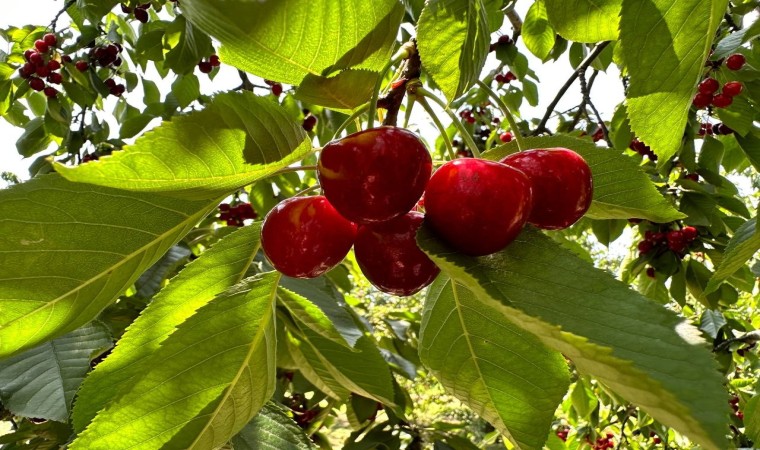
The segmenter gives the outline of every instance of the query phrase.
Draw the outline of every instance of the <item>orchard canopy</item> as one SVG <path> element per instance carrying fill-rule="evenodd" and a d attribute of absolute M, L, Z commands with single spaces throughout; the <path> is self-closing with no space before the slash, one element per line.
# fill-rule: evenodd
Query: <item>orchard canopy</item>
<path fill-rule="evenodd" d="M 167 1 L 64 0 L 48 17 L 0 30 L 0 118 L 19 129 L 19 141 L 1 150 L 28 158 L 30 174 L 1 173 L 8 187 L 0 190 L 0 449 L 145 449 L 437 449 L 728 449 L 760 445 L 758 276 L 760 159 L 760 24 L 755 0 L 189 0 Z M 558 107 L 570 96 L 579 99 L 570 109 Z M 614 78 L 614 87 L 599 87 L 601 78 Z"/>

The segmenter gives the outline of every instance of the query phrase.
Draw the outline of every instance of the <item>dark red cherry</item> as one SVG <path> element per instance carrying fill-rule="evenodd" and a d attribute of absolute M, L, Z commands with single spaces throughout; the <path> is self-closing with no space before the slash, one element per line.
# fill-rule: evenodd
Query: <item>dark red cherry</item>
<path fill-rule="evenodd" d="M 722 90 L 722 93 L 731 97 L 734 97 L 740 94 L 743 90 L 743 86 L 741 82 L 736 81 L 732 81 L 725 84 Z"/>
<path fill-rule="evenodd" d="M 359 226 L 354 247 L 357 263 L 368 280 L 381 291 L 400 296 L 412 295 L 431 283 L 441 270 L 417 246 L 416 233 L 424 218 L 423 214 L 413 211 L 387 222 Z"/>
<path fill-rule="evenodd" d="M 57 38 L 55 34 L 51 33 L 48 33 L 43 36 L 43 42 L 47 44 L 50 47 L 56 47 L 57 43 Z"/>
<path fill-rule="evenodd" d="M 459 252 L 474 256 L 487 255 L 501 250 L 516 238 L 527 221 L 532 203 L 531 184 L 527 176 L 519 170 L 498 162 L 469 158 L 462 158 L 448 162 L 439 168 L 432 176 L 425 191 L 425 199 L 426 221 L 437 235 Z"/>
<path fill-rule="evenodd" d="M 682 236 L 687 242 L 691 242 L 695 240 L 698 236 L 698 230 L 694 227 L 690 226 L 686 226 L 681 229 Z"/>
<path fill-rule="evenodd" d="M 718 91 L 720 87 L 719 83 L 716 79 L 712 78 L 707 78 L 698 84 L 698 89 L 699 93 L 709 95 L 711 95 Z"/>
<path fill-rule="evenodd" d="M 730 55 L 726 60 L 725 64 L 727 68 L 734 71 L 739 70 L 743 67 L 746 62 L 746 59 L 744 55 L 738 53 Z"/>
<path fill-rule="evenodd" d="M 707 94 L 699 93 L 695 95 L 692 104 L 698 109 L 703 109 L 707 107 L 711 104 L 712 100 L 712 94 Z"/>
<path fill-rule="evenodd" d="M 413 133 L 405 129 L 392 127 L 380 127 L 359 132 L 329 143 L 323 149 L 318 160 L 318 176 L 325 195 L 340 213 L 349 220 L 361 224 L 381 222 L 401 216 L 411 210 L 422 195 L 432 170 L 432 160 L 422 141 Z"/>
<path fill-rule="evenodd" d="M 731 105 L 733 101 L 733 97 L 723 93 L 713 96 L 712 100 L 712 104 L 716 107 L 721 108 L 725 108 Z"/>
<path fill-rule="evenodd" d="M 319 276 L 333 268 L 344 259 L 354 242 L 356 234 L 356 225 L 343 218 L 323 195 L 309 197 L 295 197 L 285 200 L 277 205 L 265 217 L 262 227 L 262 248 L 274 268 L 285 275 L 297 278 L 311 278 Z"/>
<path fill-rule="evenodd" d="M 526 150 L 508 156 L 501 161 L 525 173 L 531 182 L 534 202 L 528 222 L 542 229 L 561 229 L 569 227 L 581 218 L 589 208 L 592 200 L 593 186 L 591 170 L 585 160 L 574 151 L 564 148 Z"/>

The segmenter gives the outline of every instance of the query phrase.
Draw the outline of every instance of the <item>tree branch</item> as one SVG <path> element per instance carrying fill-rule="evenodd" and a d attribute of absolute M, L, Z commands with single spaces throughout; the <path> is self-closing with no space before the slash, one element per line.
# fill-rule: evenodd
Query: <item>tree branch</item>
<path fill-rule="evenodd" d="M 411 80 L 420 78 L 421 72 L 421 61 L 416 46 L 416 41 L 412 40 L 414 50 L 405 61 L 402 75 L 398 82 L 394 83 L 392 88 L 387 95 L 377 101 L 377 107 L 386 109 L 387 113 L 383 121 L 383 125 L 396 126 L 400 107 L 406 93 L 407 83 Z"/>
<path fill-rule="evenodd" d="M 59 11 L 57 13 L 52 20 L 49 26 L 47 27 L 49 28 L 54 32 L 56 31 L 57 23 L 57 22 L 62 14 L 70 7 L 76 3 L 76 0 L 66 0 L 62 9 Z"/>
<path fill-rule="evenodd" d="M 609 137 L 609 132 L 600 114 L 590 98 L 590 91 L 591 83 L 587 83 L 585 76 L 585 72 L 579 74 L 579 76 L 584 103 L 590 107 L 594 114 L 598 124 L 602 129 L 604 138 L 610 148 L 613 148 L 613 144 Z M 596 69 L 592 75 L 592 81 L 594 80 L 598 72 Z"/>
<path fill-rule="evenodd" d="M 534 137 L 544 132 L 548 132 L 546 125 L 552 113 L 561 99 L 581 73 L 585 71 L 588 67 L 599 55 L 609 43 L 608 40 L 597 45 L 591 53 L 583 60 L 579 66 L 560 89 L 552 102 L 547 109 L 541 121 L 533 133 Z"/>

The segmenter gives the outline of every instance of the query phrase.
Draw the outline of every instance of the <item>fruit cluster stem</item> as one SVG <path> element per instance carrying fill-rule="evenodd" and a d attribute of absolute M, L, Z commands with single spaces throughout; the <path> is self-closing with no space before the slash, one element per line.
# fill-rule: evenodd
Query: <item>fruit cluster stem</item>
<path fill-rule="evenodd" d="M 501 99 L 496 92 L 493 91 L 486 83 L 481 80 L 478 80 L 478 84 L 491 98 L 496 104 L 508 122 L 511 130 L 516 141 L 519 151 L 526 150 L 524 139 L 517 126 L 516 120 L 507 106 Z"/>
<path fill-rule="evenodd" d="M 383 122 L 384 125 L 392 126 L 396 126 L 398 119 L 398 114 L 402 103 L 407 91 L 407 84 L 410 80 L 414 80 L 419 78 L 421 74 L 421 61 L 418 53 L 416 49 L 416 41 L 413 40 L 406 43 L 399 52 L 407 55 L 400 78 L 394 83 L 388 94 L 378 100 L 378 106 L 388 110 Z"/>
<path fill-rule="evenodd" d="M 370 108 L 371 101 L 370 103 L 366 103 L 357 108 L 338 128 L 333 135 L 331 140 L 335 140 L 339 138 L 340 134 L 354 121 Z"/>
<path fill-rule="evenodd" d="M 427 113 L 431 118 L 438 129 L 443 139 L 451 160 L 453 160 L 457 158 L 456 152 L 454 151 L 452 143 L 450 138 L 445 128 L 435 113 L 430 105 L 424 97 L 420 96 L 415 99 L 415 101 L 421 104 Z"/>
<path fill-rule="evenodd" d="M 419 97 L 430 99 L 442 108 L 450 118 L 462 136 L 463 140 L 471 150 L 473 154 L 476 158 L 480 158 L 481 156 L 479 149 L 470 134 L 459 119 L 450 109 L 446 104 L 431 92 L 419 84 L 414 86 L 413 87 L 414 93 Z M 428 113 L 436 120 L 432 110 Z"/>
<path fill-rule="evenodd" d="M 386 74 L 394 65 L 398 64 L 402 61 L 411 59 L 415 55 L 417 55 L 416 46 L 416 42 L 412 41 L 401 46 L 401 47 L 393 56 L 383 68 L 379 74 L 378 78 L 374 87 L 371 100 L 369 106 L 369 114 L 367 128 L 368 129 L 374 128 L 379 94 Z M 389 115 L 391 114 L 391 110 L 389 108 Z M 384 124 L 388 124 L 384 120 Z"/>

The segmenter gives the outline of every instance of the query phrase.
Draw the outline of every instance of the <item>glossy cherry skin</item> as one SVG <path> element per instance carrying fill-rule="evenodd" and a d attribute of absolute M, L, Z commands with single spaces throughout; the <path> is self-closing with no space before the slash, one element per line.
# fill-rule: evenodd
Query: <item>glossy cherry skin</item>
<path fill-rule="evenodd" d="M 326 197 L 344 217 L 358 224 L 367 224 L 385 221 L 398 217 L 410 211 L 422 195 L 432 170 L 432 161 L 429 153 L 420 139 L 408 130 L 392 127 L 380 127 L 355 133 L 344 138 L 328 143 L 321 152 L 318 163 L 318 177 Z"/>
<path fill-rule="evenodd" d="M 416 232 L 423 221 L 424 215 L 418 212 L 412 211 L 390 221 L 374 224 L 360 226 L 357 233 L 354 249 L 357 262 L 363 273 L 372 284 L 383 292 L 400 296 L 409 296 L 419 291 L 431 283 L 441 270 L 416 245 Z"/>
<path fill-rule="evenodd" d="M 527 176 L 519 170 L 498 162 L 469 158 L 460 158 L 446 163 L 437 170 L 429 181 L 425 194 L 426 221 L 437 235 L 457 251 L 474 256 L 480 256 L 497 252 L 505 247 L 517 237 L 528 219 L 532 203 L 531 183 Z"/>
<path fill-rule="evenodd" d="M 354 242 L 357 229 L 355 225 L 340 215 L 324 196 L 313 196 L 309 197 L 294 197 L 281 202 L 267 214 L 262 224 L 261 239 L 262 249 L 276 270 L 285 275 L 296 278 L 314 278 L 332 269 L 344 259 Z"/>
<path fill-rule="evenodd" d="M 540 228 L 553 230 L 566 228 L 578 221 L 590 207 L 593 191 L 592 173 L 586 161 L 574 151 L 564 148 L 526 150 L 507 156 L 502 162 L 525 173 L 531 181 L 533 192 L 533 206 L 528 222 Z"/>

